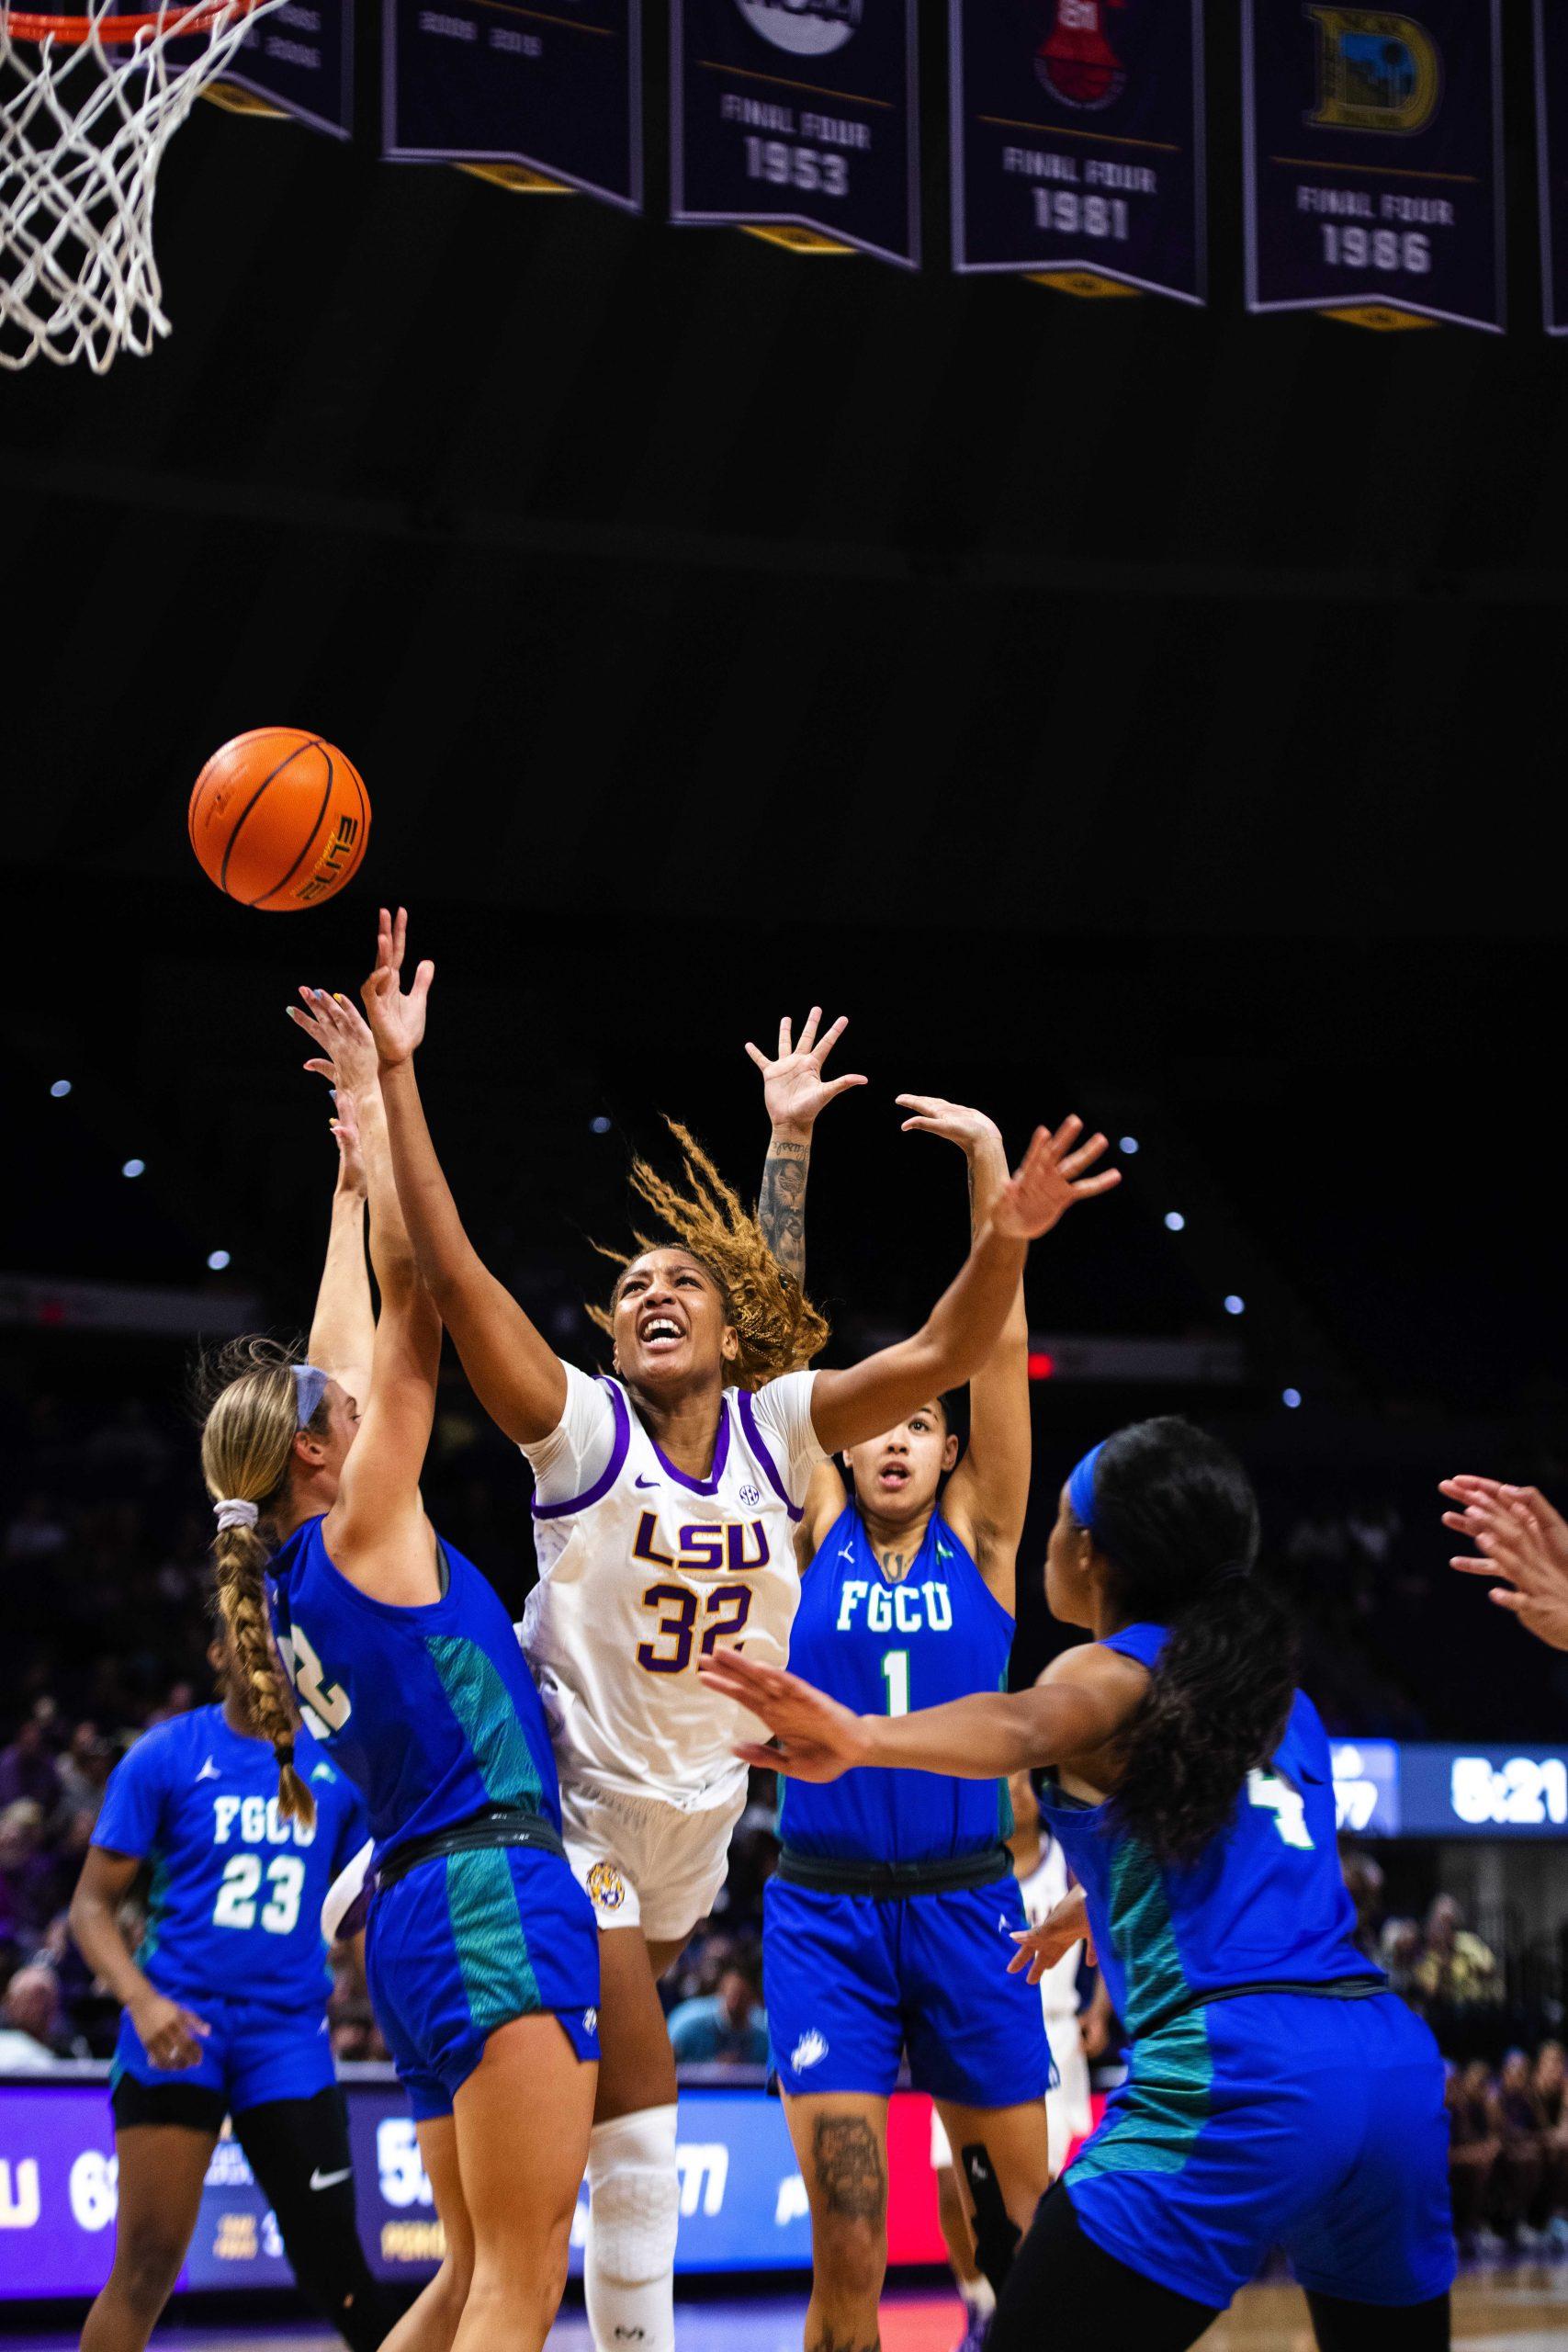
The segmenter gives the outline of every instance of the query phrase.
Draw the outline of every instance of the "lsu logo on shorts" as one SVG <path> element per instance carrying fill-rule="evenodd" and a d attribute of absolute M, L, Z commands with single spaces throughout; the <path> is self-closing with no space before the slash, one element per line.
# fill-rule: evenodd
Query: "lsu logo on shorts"
<path fill-rule="evenodd" d="M 592 1903 L 599 1909 L 613 1912 L 619 1909 L 625 1902 L 626 1890 L 621 1872 L 612 1864 L 600 1860 L 592 1865 L 587 1877 L 587 1893 Z"/>

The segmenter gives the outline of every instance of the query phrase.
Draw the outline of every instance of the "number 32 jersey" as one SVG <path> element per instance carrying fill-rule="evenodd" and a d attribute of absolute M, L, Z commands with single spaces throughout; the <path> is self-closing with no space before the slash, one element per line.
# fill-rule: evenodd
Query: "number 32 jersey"
<path fill-rule="evenodd" d="M 281 2010 L 322 2010 L 331 1982 L 320 1914 L 329 1884 L 370 1834 L 360 1796 L 304 1730 L 296 1738 L 296 1766 L 310 1788 L 318 1812 L 314 1827 L 281 1819 L 277 1807 L 277 1766 L 271 1744 L 235 1733 L 216 1704 L 176 1716 L 146 1733 L 114 1769 L 94 1831 L 93 1844 L 152 1865 L 146 1928 L 137 1961 L 159 1991 L 198 2007 L 202 1998 L 241 1999 Z"/>
<path fill-rule="evenodd" d="M 695 1671 L 700 1657 L 734 1645 L 767 1662 L 783 1664 L 801 1589 L 793 1538 L 812 1472 L 824 1456 L 810 1421 L 811 1372 L 784 1374 L 754 1394 L 725 1390 L 708 1476 L 692 1479 L 664 1457 L 620 1383 L 568 1369 L 567 1407 L 556 1431 L 524 1450 L 536 1474 L 535 1540 L 540 1575 L 518 1630 L 549 1717 L 561 1778 L 705 1811 L 732 1802 L 746 1772 L 731 1753 L 737 1740 L 766 1736 L 748 1713 L 707 1691 Z"/>

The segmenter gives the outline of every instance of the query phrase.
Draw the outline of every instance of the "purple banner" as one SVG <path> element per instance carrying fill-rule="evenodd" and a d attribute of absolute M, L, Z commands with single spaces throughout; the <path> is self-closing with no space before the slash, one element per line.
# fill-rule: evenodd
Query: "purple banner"
<path fill-rule="evenodd" d="M 501 0 L 384 0 L 384 154 L 390 159 L 515 166 L 636 212 L 642 209 L 640 0 L 552 0 L 547 9 Z"/>
<path fill-rule="evenodd" d="M 1505 318 L 1504 177 L 1502 134 L 1501 0 L 1416 0 L 1416 12 L 1269 0 L 1243 0 L 1247 300 L 1251 311 L 1365 309 L 1371 323 L 1403 314 L 1502 331 Z"/>
<path fill-rule="evenodd" d="M 1560 0 L 1535 0 L 1538 129 L 1545 321 L 1549 335 L 1568 335 L 1568 16 Z"/>
<path fill-rule="evenodd" d="M 949 0 L 953 266 L 961 272 L 1078 270 L 1195 304 L 1204 300 L 1206 280 L 1201 0 Z"/>
<path fill-rule="evenodd" d="M 286 0 L 250 30 L 222 78 L 315 129 L 345 140 L 353 131 L 353 0 Z"/>
<path fill-rule="evenodd" d="M 916 0 L 671 0 L 671 217 L 679 222 L 784 226 L 913 268 L 919 261 L 917 37 Z"/>

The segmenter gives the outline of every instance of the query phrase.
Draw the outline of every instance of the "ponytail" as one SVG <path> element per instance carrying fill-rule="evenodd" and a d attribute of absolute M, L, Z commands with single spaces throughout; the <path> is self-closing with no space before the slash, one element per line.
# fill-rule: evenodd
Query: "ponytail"
<path fill-rule="evenodd" d="M 309 1381 L 288 1352 L 265 1338 L 234 1341 L 205 1372 L 202 1385 L 207 1402 L 200 1442 L 204 1478 L 219 1516 L 214 1545 L 216 1597 L 230 1637 L 244 1708 L 276 1753 L 279 1777 L 278 1809 L 282 1817 L 314 1826 L 315 1803 L 293 1759 L 298 1714 L 273 1641 L 265 1581 L 271 1550 L 259 1530 L 284 1498 L 295 1436 L 301 1426 L 323 1435 L 327 1418 L 320 1374 Z"/>
<path fill-rule="evenodd" d="M 1115 1804 L 1118 1818 L 1162 1863 L 1190 1864 L 1233 1818 L 1248 1772 L 1269 1763 L 1288 1721 L 1297 1673 L 1295 1633 L 1289 1612 L 1258 1566 L 1258 1519 L 1256 1497 L 1240 1462 L 1218 1441 L 1181 1419 L 1167 1417 L 1130 1426 L 1105 1442 L 1093 1466 L 1092 1535 L 1111 1564 L 1110 1595 L 1128 1621 L 1161 1623 L 1170 1629 L 1143 1703 L 1122 1738 Z"/>

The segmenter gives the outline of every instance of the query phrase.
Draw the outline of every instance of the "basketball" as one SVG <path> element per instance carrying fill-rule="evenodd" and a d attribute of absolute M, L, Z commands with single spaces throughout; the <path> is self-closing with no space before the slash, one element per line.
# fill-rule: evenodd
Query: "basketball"
<path fill-rule="evenodd" d="M 288 727 L 252 729 L 227 741 L 205 763 L 192 792 L 187 826 L 194 853 L 212 883 L 238 903 L 265 911 L 295 911 L 318 904 L 337 893 L 355 875 L 364 855 L 371 820 L 367 795 L 357 770 L 343 752 L 319 737 Z"/>

